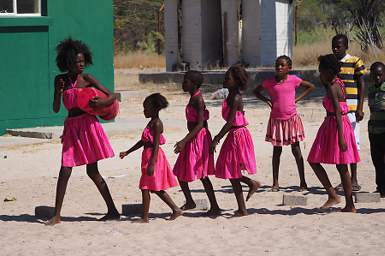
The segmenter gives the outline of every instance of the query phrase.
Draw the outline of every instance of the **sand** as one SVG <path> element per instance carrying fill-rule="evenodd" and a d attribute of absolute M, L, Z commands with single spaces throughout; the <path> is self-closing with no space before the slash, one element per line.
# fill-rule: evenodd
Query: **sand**
<path fill-rule="evenodd" d="M 53 227 L 43 225 L 35 216 L 34 211 L 36 206 L 53 206 L 60 159 L 61 145 L 59 139 L 47 140 L 0 137 L 0 228 L 1 234 L 0 255 L 194 255 L 384 255 L 383 240 L 385 233 L 385 199 L 378 203 L 357 203 L 358 214 L 338 212 L 344 205 L 344 201 L 329 212 L 319 211 L 320 207 L 327 197 L 307 162 L 305 166 L 306 179 L 311 191 L 302 193 L 297 192 L 299 181 L 294 158 L 289 147 L 284 148 L 281 159 L 280 178 L 281 192 L 268 192 L 272 181 L 271 159 L 273 147 L 264 140 L 269 110 L 264 104 L 251 98 L 245 98 L 246 116 L 250 123 L 249 127 L 254 139 L 257 162 L 257 175 L 250 176 L 260 181 L 263 185 L 247 204 L 250 215 L 242 218 L 230 218 L 237 205 L 229 181 L 212 178 L 219 205 L 225 210 L 223 215 L 214 219 L 201 216 L 204 211 L 189 211 L 183 216 L 172 222 L 166 220 L 171 210 L 153 194 L 150 209 L 151 215 L 150 224 L 137 224 L 132 222 L 138 215 L 122 216 L 121 221 L 100 222 L 96 221 L 107 211 L 105 205 L 96 188 L 86 174 L 84 167 L 74 168 L 67 190 L 62 211 L 62 223 Z M 182 93 L 179 86 L 171 85 L 158 86 L 154 85 L 125 84 L 123 77 L 117 88 L 121 90 L 123 98 L 121 113 L 115 123 L 104 125 L 116 154 L 131 147 L 140 137 L 142 129 L 147 122 L 142 113 L 142 102 L 145 96 L 152 92 L 160 91 L 170 100 L 170 107 L 161 113 L 167 142 L 163 147 L 171 164 L 175 162 L 176 156 L 173 152 L 173 145 L 185 135 L 184 107 L 189 96 Z M 140 172 L 140 149 L 122 160 L 117 157 L 99 162 L 99 169 L 106 180 L 118 209 L 124 204 L 134 205 L 141 203 L 141 193 L 138 187 Z M 319 99 L 312 99 L 297 105 L 303 120 L 307 137 L 301 146 L 305 159 L 325 113 Z M 359 166 L 359 180 L 363 191 L 373 192 L 375 188 L 373 167 L 370 158 L 367 131 L 368 109 L 367 115 L 361 126 L 361 162 Z M 221 100 L 206 102 L 211 114 L 209 126 L 214 136 L 223 124 L 220 113 Z M 282 206 L 283 194 L 307 196 L 307 205 L 296 207 Z M 202 184 L 198 181 L 190 185 L 195 199 L 206 199 Z M 184 204 L 183 195 L 178 187 L 167 191 L 178 205 Z M 326 166 L 333 185 L 339 184 L 339 176 L 334 166 Z M 17 200 L 3 202 L 5 198 Z M 204 96 L 209 99 L 209 92 Z"/>

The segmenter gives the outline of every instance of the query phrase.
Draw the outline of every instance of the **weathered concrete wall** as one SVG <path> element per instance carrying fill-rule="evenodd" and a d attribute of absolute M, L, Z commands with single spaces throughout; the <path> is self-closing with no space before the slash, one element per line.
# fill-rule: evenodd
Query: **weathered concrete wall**
<path fill-rule="evenodd" d="M 241 49 L 242 56 L 242 60 L 251 66 L 254 67 L 260 64 L 260 16 L 261 18 L 260 9 L 260 0 L 243 0 L 242 9 L 243 17 L 242 40 L 242 51 Z"/>
<path fill-rule="evenodd" d="M 276 39 L 277 41 L 276 46 L 277 52 L 277 56 L 284 55 L 292 56 L 292 44 L 293 26 L 292 5 L 289 5 L 287 0 L 282 0 L 280 1 L 276 1 L 276 27 L 277 25 L 276 32 Z"/>
<path fill-rule="evenodd" d="M 260 64 L 263 66 L 270 66 L 274 61 L 277 55 L 276 46 L 277 39 L 276 34 L 277 25 L 276 24 L 276 14 L 275 16 L 276 8 L 275 1 L 267 0 L 262 0 L 261 5 L 261 36 L 260 34 L 261 42 L 260 40 L 261 46 L 260 48 L 261 54 Z"/>
<path fill-rule="evenodd" d="M 221 0 L 222 22 L 223 40 L 224 64 L 228 66 L 237 63 L 240 59 L 240 45 L 239 22 L 240 0 Z"/>
<path fill-rule="evenodd" d="M 165 12 L 164 16 L 165 28 L 165 37 L 166 45 L 165 43 L 166 66 L 166 71 L 172 71 L 172 68 L 177 64 L 179 60 L 178 51 L 179 51 L 178 46 L 178 15 L 177 11 L 178 5 L 178 0 L 165 0 Z"/>

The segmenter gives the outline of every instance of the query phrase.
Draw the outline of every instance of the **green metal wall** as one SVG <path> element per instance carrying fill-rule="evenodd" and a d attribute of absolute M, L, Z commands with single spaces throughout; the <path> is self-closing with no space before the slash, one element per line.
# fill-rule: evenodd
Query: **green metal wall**
<path fill-rule="evenodd" d="M 104 85 L 113 90 L 113 15 L 112 0 L 48 0 L 42 1 L 45 17 L 0 17 L 0 130 L 0 134 L 4 133 L 6 128 L 18 128 L 39 126 L 62 125 L 66 112 L 63 106 L 59 114 L 55 114 L 52 110 L 52 104 L 54 88 L 53 82 L 54 78 L 59 72 L 55 63 L 55 48 L 58 42 L 69 36 L 82 40 L 88 44 L 93 52 L 94 64 L 85 71 L 91 73 Z"/>

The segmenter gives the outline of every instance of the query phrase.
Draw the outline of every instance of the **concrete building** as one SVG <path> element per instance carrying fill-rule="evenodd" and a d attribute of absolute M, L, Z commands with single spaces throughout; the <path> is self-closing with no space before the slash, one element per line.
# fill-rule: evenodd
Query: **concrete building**
<path fill-rule="evenodd" d="M 292 52 L 293 16 L 292 0 L 165 0 L 166 62 L 166 71 L 174 71 L 182 68 L 186 65 L 193 69 L 209 69 L 224 66 L 229 66 L 235 63 L 240 62 L 253 66 L 271 66 L 277 56 L 284 54 L 290 56 Z"/>
<path fill-rule="evenodd" d="M 7 128 L 19 128 L 62 124 L 66 111 L 63 106 L 59 114 L 55 114 L 52 109 L 54 86 L 53 81 L 55 76 L 60 73 L 56 66 L 55 60 L 56 56 L 55 48 L 58 42 L 69 36 L 83 41 L 89 45 L 93 54 L 94 64 L 86 71 L 91 73 L 103 84 L 113 90 L 114 75 L 113 70 L 113 17 L 112 0 L 95 1 L 89 0 L 68 0 L 64 1 L 58 0 L 44 0 L 6 1 L 0 0 L 0 53 L 1 57 L 0 68 L 0 135 L 4 133 Z"/>

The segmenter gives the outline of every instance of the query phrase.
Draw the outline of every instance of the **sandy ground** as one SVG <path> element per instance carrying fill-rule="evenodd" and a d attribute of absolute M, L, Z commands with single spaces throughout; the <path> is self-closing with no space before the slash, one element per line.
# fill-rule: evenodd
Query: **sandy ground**
<path fill-rule="evenodd" d="M 35 216 L 34 210 L 36 206 L 53 206 L 60 160 L 61 145 L 58 139 L 45 140 L 0 136 L 0 228 L 1 234 L 0 255 L 195 255 L 367 255 L 384 255 L 383 239 L 385 234 L 385 199 L 378 203 L 356 204 L 358 214 L 343 213 L 337 212 L 345 203 L 328 212 L 322 212 L 318 208 L 326 199 L 326 194 L 307 163 L 306 174 L 308 184 L 311 188 L 310 192 L 297 193 L 299 182 L 295 161 L 288 146 L 284 150 L 281 159 L 280 185 L 283 189 L 279 193 L 268 192 L 272 179 L 271 168 L 272 146 L 264 141 L 269 109 L 265 105 L 250 98 L 246 98 L 246 116 L 250 123 L 249 128 L 253 135 L 255 145 L 258 171 L 254 178 L 262 182 L 263 186 L 247 204 L 250 215 L 242 218 L 229 218 L 237 206 L 229 181 L 212 178 L 219 205 L 225 210 L 223 215 L 214 219 L 201 216 L 204 211 L 190 211 L 173 222 L 166 221 L 171 210 L 153 195 L 150 208 L 151 216 L 150 224 L 136 224 L 131 221 L 136 216 L 122 216 L 121 221 L 101 222 L 96 221 L 106 210 L 104 203 L 96 188 L 86 174 L 84 167 L 74 168 L 62 209 L 62 223 L 53 227 L 44 226 Z M 172 165 L 177 158 L 173 151 L 173 144 L 185 135 L 184 106 L 188 99 L 188 95 L 183 94 L 177 85 L 139 85 L 129 77 L 122 76 L 117 82 L 117 89 L 121 90 L 123 98 L 120 115 L 116 122 L 104 125 L 116 154 L 127 149 L 137 141 L 147 121 L 142 115 L 142 101 L 148 93 L 160 91 L 170 100 L 170 107 L 161 113 L 168 142 L 163 147 Z M 123 160 L 116 158 L 100 161 L 99 168 L 108 184 L 118 209 L 124 204 L 134 205 L 141 202 L 141 194 L 138 185 L 140 174 L 140 149 Z M 307 134 L 306 141 L 301 145 L 305 159 L 324 115 L 320 100 L 314 99 L 299 104 L 298 109 L 302 116 Z M 366 125 L 367 117 L 361 127 L 362 140 L 361 161 L 359 165 L 359 179 L 363 191 L 375 191 L 374 172 L 370 159 Z M 216 134 L 224 123 L 220 114 L 221 101 L 206 101 L 211 114 L 209 125 L 212 133 Z M 296 207 L 282 206 L 282 194 L 305 195 L 308 201 L 307 206 Z M 207 198 L 199 181 L 191 184 L 194 199 Z M 178 187 L 168 191 L 178 205 L 183 205 L 184 198 Z M 334 166 L 327 166 L 327 170 L 334 185 L 339 184 L 339 176 Z M 13 200 L 9 202 L 2 202 L 6 198 Z"/>

